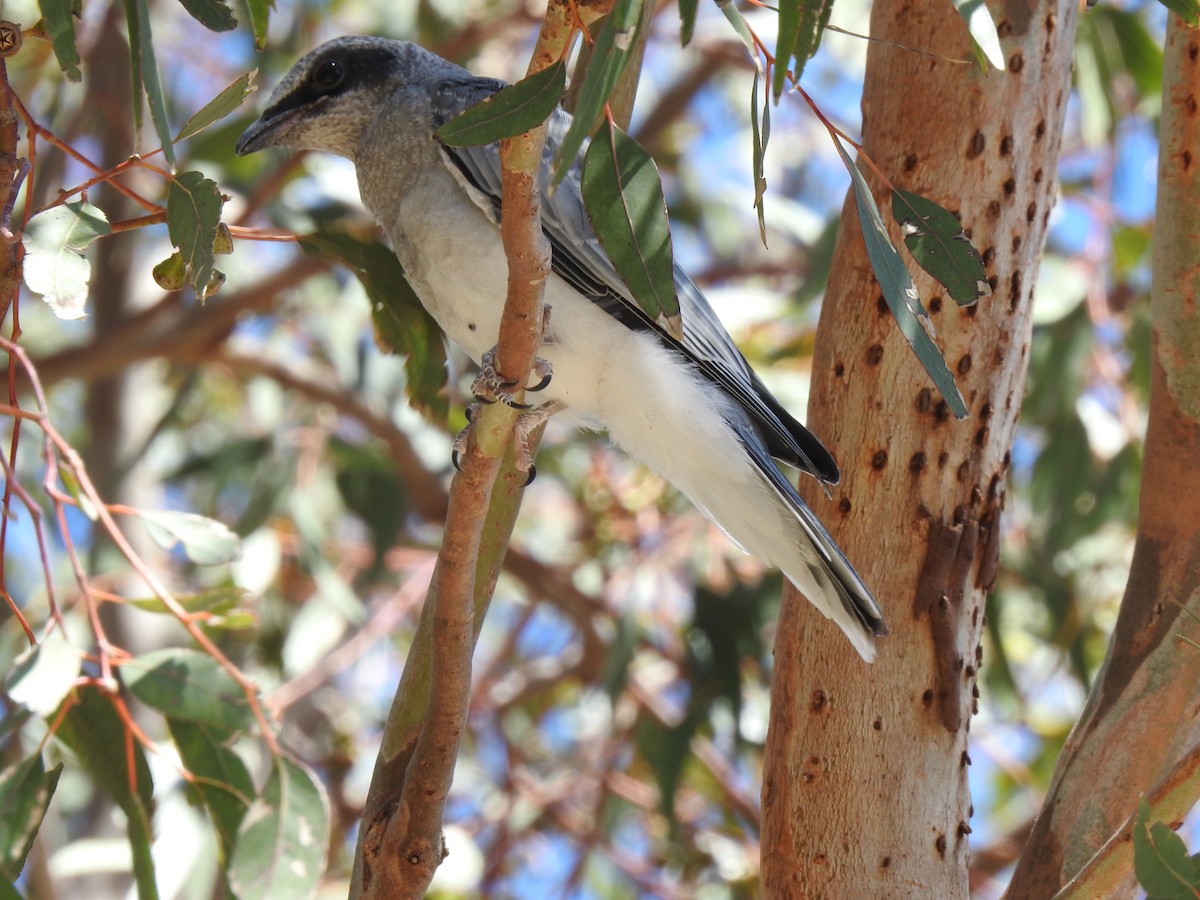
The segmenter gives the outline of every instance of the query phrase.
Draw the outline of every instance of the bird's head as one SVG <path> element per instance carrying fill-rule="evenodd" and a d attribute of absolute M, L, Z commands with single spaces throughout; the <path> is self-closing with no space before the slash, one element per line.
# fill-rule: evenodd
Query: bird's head
<path fill-rule="evenodd" d="M 294 65 L 274 91 L 260 117 L 241 135 L 235 150 L 240 156 L 273 146 L 330 152 L 354 160 L 362 135 L 395 92 L 405 85 L 421 81 L 441 60 L 413 44 L 366 36 L 353 35 L 336 38 L 313 50 Z"/>

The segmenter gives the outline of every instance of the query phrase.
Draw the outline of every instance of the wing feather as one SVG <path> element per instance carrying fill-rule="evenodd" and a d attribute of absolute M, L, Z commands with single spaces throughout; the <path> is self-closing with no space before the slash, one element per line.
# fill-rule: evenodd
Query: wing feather
<path fill-rule="evenodd" d="M 678 341 L 647 316 L 636 303 L 596 237 L 583 202 L 581 184 L 583 150 L 556 189 L 549 191 L 550 165 L 572 120 L 568 114 L 558 109 L 549 120 L 541 175 L 543 188 L 542 225 L 552 247 L 552 271 L 627 327 L 652 332 L 663 344 L 695 364 L 711 382 L 736 401 L 754 423 L 772 456 L 809 472 L 827 484 L 835 484 L 841 476 L 833 457 L 812 433 L 783 409 L 753 372 L 698 287 L 677 264 L 673 271 L 683 325 L 683 341 Z M 469 147 L 442 146 L 445 161 L 456 177 L 468 183 L 474 200 L 497 222 L 500 215 L 501 171 L 497 144 Z M 430 89 L 434 130 L 459 113 L 504 87 L 504 82 L 471 76 L 444 78 Z"/>

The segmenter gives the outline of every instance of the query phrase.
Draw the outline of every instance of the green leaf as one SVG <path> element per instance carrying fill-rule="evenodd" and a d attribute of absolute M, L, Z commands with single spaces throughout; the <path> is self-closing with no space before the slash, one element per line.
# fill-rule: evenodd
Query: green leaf
<path fill-rule="evenodd" d="M 402 267 L 392 251 L 379 242 L 360 240 L 346 233 L 325 231 L 298 239 L 302 249 L 311 255 L 338 261 L 358 277 L 370 302 L 377 341 L 385 351 L 407 355 L 405 370 L 407 378 L 406 390 L 413 406 L 440 422 L 447 417 L 445 347 L 442 332 L 409 285 Z"/>
<path fill-rule="evenodd" d="M 168 234 L 173 245 L 179 249 L 188 272 L 188 279 L 201 303 L 215 291 L 214 278 L 224 279 L 214 268 L 214 247 L 218 239 L 220 220 L 224 199 L 216 183 L 197 171 L 189 171 L 175 177 L 168 192 L 167 209 Z"/>
<path fill-rule="evenodd" d="M 685 47 L 691 42 L 694 32 L 698 8 L 698 0 L 679 0 L 678 6 L 681 20 L 681 46 Z"/>
<path fill-rule="evenodd" d="M 253 803 L 243 820 L 234 853 L 228 869 L 228 877 L 233 894 L 243 900 L 254 898 L 294 898 L 300 900 L 314 896 L 323 873 L 329 825 L 328 803 L 319 783 L 305 768 L 285 757 L 276 757 L 263 792 Z"/>
<path fill-rule="evenodd" d="M 467 146 L 484 145 L 524 133 L 542 124 L 558 106 L 566 86 L 566 65 L 561 61 L 505 88 L 463 112 L 443 125 L 435 135 L 442 143 L 452 146 Z"/>
<path fill-rule="evenodd" d="M 158 900 L 151 848 L 151 820 L 153 809 L 153 783 L 142 746 L 129 733 L 107 694 L 92 686 L 84 686 L 76 689 L 75 700 L 54 736 L 71 749 L 98 785 L 109 794 L 126 815 L 127 833 L 133 856 L 133 865 L 139 900 Z M 134 760 L 133 773 L 129 770 L 128 759 Z"/>
<path fill-rule="evenodd" d="M 618 0 L 613 12 L 607 17 L 597 37 L 580 92 L 573 119 L 552 164 L 552 187 L 558 185 L 576 158 L 584 142 L 602 115 L 605 107 L 630 58 L 629 50 L 634 46 L 634 31 L 639 21 L 643 0 Z"/>
<path fill-rule="evenodd" d="M 758 71 L 762 71 L 761 62 L 758 55 L 758 51 L 754 36 L 737 6 L 730 0 L 716 0 L 716 4 L 737 33 Z"/>
<path fill-rule="evenodd" d="M 90 262 L 82 253 L 96 238 L 110 233 L 111 229 L 103 211 L 86 202 L 74 202 L 56 206 L 36 215 L 28 222 L 22 240 L 25 249 L 24 280 L 31 290 L 41 294 L 59 319 L 77 319 L 83 317 L 89 288 Z"/>
<path fill-rule="evenodd" d="M 921 303 L 912 279 L 889 237 L 881 215 L 863 176 L 842 145 L 840 139 L 835 138 L 835 144 L 852 178 L 860 226 L 873 269 L 887 303 L 910 346 L 957 418 L 966 418 L 967 408 L 944 358 L 929 333 L 930 325 L 927 312 Z"/>
<path fill-rule="evenodd" d="M 258 70 L 253 70 L 234 81 L 190 118 L 182 127 L 174 139 L 175 143 L 188 139 L 213 124 L 221 120 L 241 106 L 247 96 L 255 89 L 251 84 Z"/>
<path fill-rule="evenodd" d="M 984 0 L 952 0 L 956 9 L 967 25 L 973 43 L 988 61 L 998 70 L 1005 71 L 1006 62 L 999 40 L 997 29 Z"/>
<path fill-rule="evenodd" d="M 260 52 L 265 49 L 269 22 L 269 11 L 275 8 L 274 0 L 247 0 L 247 5 L 251 20 L 255 41 L 255 48 Z"/>
<path fill-rule="evenodd" d="M 1140 801 L 1133 831 L 1134 865 L 1136 878 L 1152 900 L 1171 900 L 1195 897 L 1200 883 L 1200 875 L 1181 838 L 1162 822 L 1149 823 L 1150 807 L 1144 796 Z"/>
<path fill-rule="evenodd" d="M 792 66 L 793 78 L 798 81 L 809 58 L 815 54 L 833 7 L 833 0 L 780 0 L 779 13 L 779 24 L 773 85 L 773 93 L 777 102 L 787 84 L 787 71 L 794 57 L 795 62 Z"/>
<path fill-rule="evenodd" d="M 1162 4 L 1181 18 L 1189 25 L 1193 27 L 1200 25 L 1200 0 L 1161 0 Z"/>
<path fill-rule="evenodd" d="M 171 292 L 182 290 L 188 284 L 188 267 L 183 258 L 182 254 L 177 250 L 171 256 L 154 266 L 152 270 L 152 276 L 159 287 L 166 291 Z"/>
<path fill-rule="evenodd" d="M 81 61 L 76 44 L 74 21 L 80 14 L 81 8 L 79 0 L 39 0 L 40 12 L 45 21 L 47 30 L 55 56 L 61 69 L 69 80 L 78 82 L 82 79 L 79 67 Z"/>
<path fill-rule="evenodd" d="M 678 340 L 682 340 L 683 329 L 675 286 L 670 231 L 665 202 L 657 169 L 652 159 L 639 144 L 607 121 L 587 150 L 582 177 L 582 192 L 589 217 L 603 247 L 642 310 Z"/>
<path fill-rule="evenodd" d="M 982 297 L 990 295 L 991 291 L 981 258 L 965 234 L 959 221 L 947 210 L 925 197 L 895 188 L 892 197 L 892 214 L 901 228 L 906 245 L 919 265 L 946 288 L 959 307 L 970 306 Z"/>
<path fill-rule="evenodd" d="M 237 534 L 221 523 L 197 514 L 172 511 L 149 511 L 141 510 L 139 514 L 155 542 L 165 550 L 169 550 L 179 543 L 190 560 L 198 565 L 216 565 L 233 562 L 241 556 L 241 541 Z"/>
<path fill-rule="evenodd" d="M 755 187 L 755 197 L 754 206 L 757 212 L 760 235 L 764 248 L 767 244 L 765 221 L 765 206 L 764 201 L 767 184 L 765 177 L 765 154 L 770 135 L 770 100 L 765 97 L 759 126 L 758 97 L 761 74 L 756 70 L 754 77 L 751 98 L 752 145 L 753 149 L 752 168 Z"/>
<path fill-rule="evenodd" d="M 205 807 L 212 819 L 220 843 L 223 860 L 228 861 L 233 851 L 238 830 L 255 795 L 254 784 L 247 768 L 236 752 L 226 746 L 220 735 L 201 725 L 168 717 L 167 724 L 184 766 L 194 778 L 189 783 L 190 791 Z"/>
<path fill-rule="evenodd" d="M 0 878 L 0 900 L 24 900 L 21 896 L 10 883 Z"/>
<path fill-rule="evenodd" d="M 184 8 L 199 22 L 212 31 L 219 32 L 233 30 L 237 25 L 237 21 L 230 7 L 221 0 L 179 0 Z"/>
<path fill-rule="evenodd" d="M 156 60 L 151 30 L 148 0 L 127 0 L 127 20 L 131 23 L 136 23 L 136 33 L 131 29 L 131 57 L 134 67 L 135 84 L 138 80 L 144 89 L 152 123 L 159 139 L 164 157 L 171 168 L 175 167 L 176 159 L 172 142 L 164 95 Z"/>
<path fill-rule="evenodd" d="M 181 648 L 170 648 L 141 655 L 123 664 L 120 669 L 122 681 L 137 698 L 147 705 L 180 720 L 200 723 L 218 731 L 224 737 L 251 729 L 254 720 L 246 694 L 233 676 L 211 657 L 199 651 Z"/>
<path fill-rule="evenodd" d="M 63 767 L 62 762 L 46 773 L 40 752 L 15 764 L 0 772 L 0 879 L 15 881 L 20 874 L 41 824 Z"/>
<path fill-rule="evenodd" d="M 193 594 L 175 598 L 181 607 L 189 613 L 202 612 L 225 612 L 246 601 L 250 596 L 250 592 L 243 588 L 232 586 L 221 586 Z M 170 613 L 159 597 L 134 598 L 127 602 L 144 611 L 158 613 Z"/>
<path fill-rule="evenodd" d="M 6 689 L 10 698 L 43 718 L 48 718 L 56 711 L 73 686 L 79 674 L 81 663 L 80 655 L 57 631 L 41 642 L 29 648 L 14 661 L 5 680 Z"/>

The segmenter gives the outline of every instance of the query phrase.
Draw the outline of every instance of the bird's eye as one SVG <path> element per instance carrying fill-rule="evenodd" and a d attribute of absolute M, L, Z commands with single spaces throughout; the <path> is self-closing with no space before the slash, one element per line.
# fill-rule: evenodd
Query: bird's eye
<path fill-rule="evenodd" d="M 324 92 L 331 91 L 340 85 L 345 76 L 345 68 L 341 62 L 335 59 L 331 59 L 324 62 L 313 72 L 312 80 L 315 87 Z"/>

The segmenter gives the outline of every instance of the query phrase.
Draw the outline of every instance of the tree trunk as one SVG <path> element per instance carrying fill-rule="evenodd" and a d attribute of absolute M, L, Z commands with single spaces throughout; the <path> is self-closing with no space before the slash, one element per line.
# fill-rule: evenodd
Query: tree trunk
<path fill-rule="evenodd" d="M 1008 63 L 1004 73 L 949 61 L 973 58 L 965 26 L 950 5 L 887 0 L 874 4 L 864 99 L 864 149 L 897 186 L 928 196 L 958 214 L 985 262 L 994 293 L 970 309 L 958 309 L 942 288 L 924 276 L 915 279 L 971 415 L 957 422 L 906 345 L 885 305 L 868 262 L 852 200 L 847 199 L 818 333 L 808 424 L 830 445 L 843 468 L 843 480 L 828 500 L 810 482 L 806 496 L 883 604 L 892 635 L 881 640 L 875 665 L 860 664 L 827 621 L 792 593 L 785 596 L 775 646 L 775 684 L 764 771 L 762 865 L 765 897 L 966 897 L 969 819 L 967 728 L 975 700 L 985 593 L 994 581 L 1009 455 L 1026 378 L 1032 292 L 1052 206 L 1075 28 L 1076 1 L 990 3 Z"/>
<path fill-rule="evenodd" d="M 1151 308 L 1153 335 L 1150 401 L 1136 543 L 1128 582 L 1106 659 L 1083 713 L 1063 749 L 1048 795 L 1008 890 L 1011 897 L 1051 896 L 1074 876 L 1137 806 L 1138 797 L 1156 784 L 1200 737 L 1200 652 L 1177 637 L 1180 633 L 1196 640 L 1200 629 L 1184 609 L 1200 614 L 1200 500 L 1200 322 L 1195 300 L 1200 290 L 1200 165 L 1200 119 L 1195 112 L 1200 90 L 1200 33 L 1171 14 L 1165 56 Z"/>

